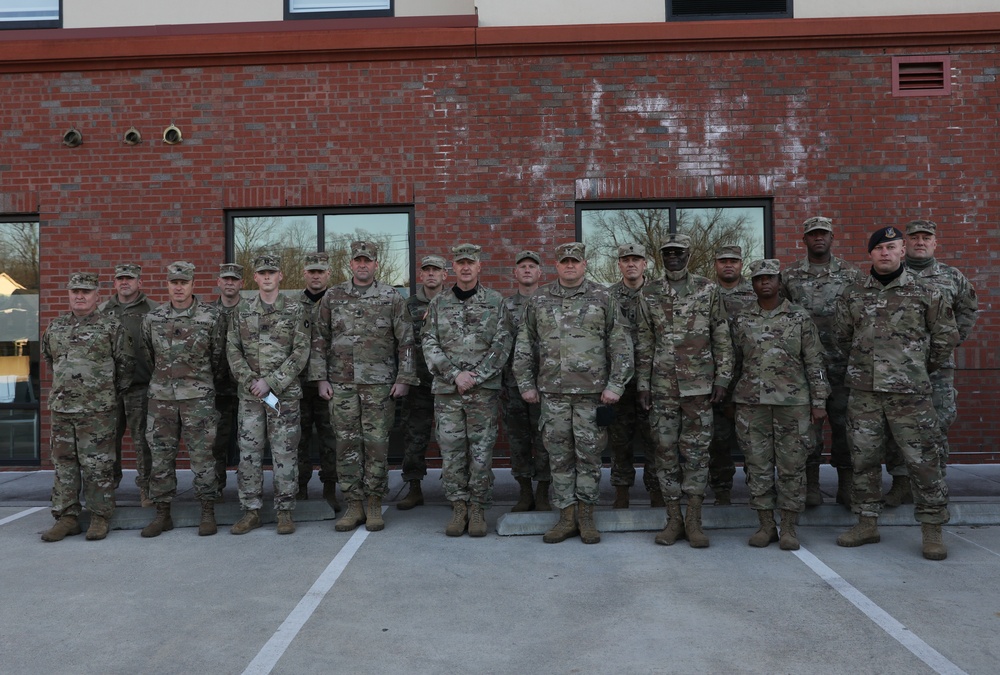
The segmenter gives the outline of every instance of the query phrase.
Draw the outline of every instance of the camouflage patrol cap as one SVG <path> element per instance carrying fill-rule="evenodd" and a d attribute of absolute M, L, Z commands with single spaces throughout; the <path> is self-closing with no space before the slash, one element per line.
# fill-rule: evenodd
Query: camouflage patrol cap
<path fill-rule="evenodd" d="M 275 272 L 280 271 L 281 265 L 281 256 L 274 254 L 268 254 L 264 253 L 256 256 L 253 260 L 253 265 L 255 273 L 265 272 L 266 271 Z"/>
<path fill-rule="evenodd" d="M 780 261 L 777 259 L 764 259 L 752 262 L 750 266 L 750 274 L 751 278 L 759 276 L 776 275 L 780 274 Z"/>
<path fill-rule="evenodd" d="M 715 258 L 716 260 L 725 259 L 734 259 L 741 260 L 743 259 L 742 248 L 736 245 L 728 245 L 726 246 L 720 246 L 716 251 Z"/>
<path fill-rule="evenodd" d="M 671 233 L 666 240 L 660 247 L 661 251 L 668 248 L 673 248 L 690 249 L 691 244 L 691 240 L 689 236 L 681 233 Z"/>
<path fill-rule="evenodd" d="M 127 277 L 138 278 L 141 273 L 141 265 L 130 263 L 124 263 L 115 266 L 115 278 Z"/>
<path fill-rule="evenodd" d="M 541 263 L 541 258 L 540 254 L 532 250 L 523 250 L 515 257 L 515 266 L 521 262 L 526 259 L 529 259 L 540 265 Z"/>
<path fill-rule="evenodd" d="M 629 256 L 636 256 L 646 258 L 645 246 L 635 243 L 630 243 L 628 244 L 624 244 L 618 247 L 618 258 L 623 258 Z"/>
<path fill-rule="evenodd" d="M 329 260 L 329 254 L 326 252 L 314 252 L 306 255 L 304 269 L 306 271 L 326 271 L 330 269 Z"/>
<path fill-rule="evenodd" d="M 870 236 L 867 252 L 871 253 L 875 247 L 884 242 L 901 241 L 903 237 L 903 233 L 898 229 L 894 227 L 886 227 L 878 230 Z"/>
<path fill-rule="evenodd" d="M 421 268 L 428 267 L 435 267 L 439 269 L 446 269 L 447 263 L 443 257 L 436 255 L 427 255 L 422 258 L 421 263 Z"/>
<path fill-rule="evenodd" d="M 833 232 L 832 222 L 831 219 L 824 217 L 812 217 L 803 222 L 803 234 L 806 234 L 815 230 L 823 230 Z"/>
<path fill-rule="evenodd" d="M 189 262 L 183 261 L 177 261 L 167 266 L 167 275 L 168 281 L 178 280 L 193 281 L 195 270 L 195 265 Z"/>
<path fill-rule="evenodd" d="M 242 279 L 243 271 L 243 266 L 235 263 L 224 263 L 220 265 L 219 277 Z"/>
<path fill-rule="evenodd" d="M 351 258 L 352 260 L 363 257 L 373 260 L 377 260 L 378 247 L 374 243 L 366 241 L 355 241 L 351 243 Z"/>
<path fill-rule="evenodd" d="M 473 244 L 461 244 L 452 248 L 453 261 L 468 260 L 479 262 L 481 255 L 481 247 Z"/>
<path fill-rule="evenodd" d="M 99 275 L 95 273 L 87 273 L 79 272 L 71 275 L 68 282 L 67 287 L 70 290 L 94 290 L 98 289 L 99 283 Z"/>
<path fill-rule="evenodd" d="M 936 235 L 937 224 L 928 220 L 919 219 L 909 222 L 906 226 L 906 234 L 910 235 L 921 232 Z"/>
<path fill-rule="evenodd" d="M 580 261 L 585 261 L 586 245 L 580 242 L 572 242 L 557 246 L 555 250 L 555 259 L 560 262 L 565 259 L 570 258 Z"/>

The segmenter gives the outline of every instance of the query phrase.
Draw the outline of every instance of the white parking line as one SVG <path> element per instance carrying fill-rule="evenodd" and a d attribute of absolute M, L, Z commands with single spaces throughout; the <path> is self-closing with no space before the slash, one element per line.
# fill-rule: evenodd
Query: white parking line
<path fill-rule="evenodd" d="M 870 619 L 937 673 L 941 675 L 967 675 L 964 671 L 922 640 L 803 547 L 794 554 L 835 590 L 865 614 Z"/>
<path fill-rule="evenodd" d="M 1000 553 L 968 539 L 965 537 L 956 533 L 956 532 L 946 529 L 942 531 L 944 531 L 967 543 L 977 547 L 995 556 L 1000 557 Z"/>
<path fill-rule="evenodd" d="M 48 507 L 32 507 L 2 519 L 0 519 L 0 526 L 4 525 L 17 520 L 21 518 L 46 509 Z"/>

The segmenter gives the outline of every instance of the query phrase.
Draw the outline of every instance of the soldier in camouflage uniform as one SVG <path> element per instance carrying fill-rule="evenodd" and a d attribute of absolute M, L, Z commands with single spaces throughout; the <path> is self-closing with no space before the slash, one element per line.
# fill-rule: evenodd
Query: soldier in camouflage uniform
<path fill-rule="evenodd" d="M 116 457 L 114 471 L 116 489 L 122 477 L 122 442 L 127 428 L 130 432 L 136 456 L 136 484 L 140 490 L 140 504 L 144 507 L 152 506 L 148 491 L 151 458 L 146 438 L 146 420 L 148 412 L 148 387 L 150 376 L 150 365 L 143 359 L 141 350 L 137 350 L 135 366 L 130 388 L 119 398 L 115 441 Z M 128 334 L 130 345 L 141 345 L 141 325 L 144 315 L 159 305 L 149 300 L 141 289 L 141 265 L 126 263 L 115 266 L 115 294 L 99 306 L 100 311 L 116 316 L 122 323 Z"/>
<path fill-rule="evenodd" d="M 667 525 L 653 540 L 660 545 L 670 545 L 686 533 L 689 544 L 697 549 L 709 546 L 709 541 L 702 531 L 701 512 L 708 475 L 708 454 L 713 428 L 713 405 L 724 401 L 733 372 L 733 350 L 726 313 L 717 285 L 706 278 L 689 273 L 687 267 L 690 256 L 690 237 L 672 233 L 660 249 L 666 272 L 663 281 L 647 284 L 643 289 L 636 354 L 637 389 L 641 404 L 649 411 L 656 442 L 656 469 L 667 506 Z M 688 509 L 682 521 L 680 502 L 682 494 L 688 496 Z"/>
<path fill-rule="evenodd" d="M 780 297 L 779 260 L 754 261 L 750 268 L 753 288 L 758 301 L 730 320 L 738 377 L 732 397 L 736 404 L 736 427 L 739 444 L 745 456 L 750 494 L 750 507 L 757 512 L 761 528 L 749 539 L 750 546 L 763 547 L 780 539 L 773 514 L 776 507 L 781 510 L 780 548 L 784 550 L 799 550 L 799 544 L 795 528 L 798 516 L 805 507 L 805 464 L 812 445 L 811 422 L 820 422 L 826 415 L 825 405 L 829 393 L 822 347 L 815 324 L 806 310 Z"/>
<path fill-rule="evenodd" d="M 299 378 L 302 391 L 301 408 L 301 436 L 298 447 L 298 493 L 295 499 L 308 500 L 308 483 L 311 479 L 313 463 L 311 453 L 313 434 L 315 429 L 320 455 L 319 459 L 320 467 L 319 477 L 323 486 L 323 496 L 335 513 L 341 508 L 336 496 L 337 477 L 336 462 L 336 437 L 331 421 L 328 401 L 319 396 L 317 384 L 308 380 L 308 369 Z M 311 326 L 316 323 L 319 312 L 319 305 L 329 286 L 330 275 L 329 254 L 324 251 L 306 255 L 304 270 L 305 287 L 298 299 Z"/>
<path fill-rule="evenodd" d="M 942 474 L 940 459 L 943 436 L 931 398 L 930 373 L 948 364 L 959 336 L 952 309 L 938 290 L 915 280 L 902 264 L 905 251 L 902 232 L 892 226 L 873 233 L 868 245 L 872 263 L 871 276 L 851 286 L 837 302 L 835 327 L 840 347 L 848 356 L 846 382 L 851 391 L 848 404 L 848 424 L 854 471 L 851 505 L 859 515 L 859 524 L 838 538 L 838 546 L 857 546 L 880 541 L 877 519 L 882 509 L 881 464 L 888 438 L 895 440 L 907 465 L 913 491 L 915 519 L 921 523 L 924 558 L 942 561 L 948 553 L 941 539 L 941 524 L 948 522 L 947 487 Z"/>
<path fill-rule="evenodd" d="M 643 483 L 650 495 L 650 508 L 664 507 L 663 497 L 654 468 L 655 445 L 650 429 L 648 412 L 638 402 L 635 377 L 629 381 L 621 398 L 615 406 L 615 418 L 609 428 L 611 455 L 611 483 L 615 488 L 614 509 L 629 508 L 629 489 L 635 483 L 634 446 L 638 441 L 644 457 Z M 618 266 L 623 278 L 608 290 L 615 299 L 629 323 L 630 335 L 634 346 L 637 342 L 638 310 L 642 289 L 646 282 L 645 273 L 647 263 L 645 249 L 641 244 L 631 243 L 618 246 Z"/>
<path fill-rule="evenodd" d="M 418 384 L 414 366 L 412 324 L 407 318 L 404 298 L 396 289 L 375 279 L 377 268 L 377 248 L 372 242 L 356 241 L 351 244 L 351 279 L 328 290 L 320 304 L 320 317 L 313 331 L 312 355 L 309 360 L 309 380 L 319 382 L 319 394 L 330 401 L 332 421 L 337 434 L 337 470 L 341 489 L 348 499 L 348 510 L 335 524 L 336 531 L 349 531 L 363 523 L 370 532 L 385 528 L 381 510 L 382 499 L 388 491 L 387 464 L 388 440 L 395 416 L 394 399 L 405 398 L 411 385 Z M 362 501 L 367 501 L 367 515 Z"/>
<path fill-rule="evenodd" d="M 401 510 L 408 510 L 425 503 L 420 482 L 427 472 L 426 455 L 434 420 L 434 395 L 432 389 L 433 377 L 428 369 L 421 346 L 422 334 L 430 301 L 440 293 L 447 275 L 445 258 L 435 255 L 429 255 L 422 258 L 420 273 L 421 286 L 406 301 L 407 314 L 413 326 L 416 374 L 420 384 L 412 387 L 403 402 L 400 421 L 405 435 L 401 478 L 409 484 L 409 493 L 395 505 Z"/>
<path fill-rule="evenodd" d="M 606 289 L 586 279 L 585 244 L 575 242 L 558 246 L 555 251 L 558 280 L 543 287 L 527 301 L 516 341 L 513 367 L 523 399 L 530 404 L 541 401 L 541 425 L 545 446 L 549 454 L 553 484 L 553 503 L 560 511 L 560 520 L 542 539 L 547 543 L 556 543 L 578 534 L 585 543 L 598 543 L 601 537 L 594 524 L 594 507 L 598 502 L 602 452 L 607 444 L 607 407 L 618 402 L 634 369 L 632 344 L 624 318 L 616 302 Z"/>
<path fill-rule="evenodd" d="M 222 502 L 222 491 L 227 482 L 227 467 L 237 462 L 230 460 L 236 434 L 238 406 L 238 399 L 236 382 L 227 363 L 218 374 L 216 384 L 215 407 L 219 415 L 215 441 L 213 445 L 213 455 L 220 494 L 218 501 Z M 229 324 L 234 313 L 243 303 L 240 293 L 243 287 L 243 266 L 235 263 L 225 263 L 220 265 L 217 285 L 221 294 L 214 304 L 220 313 L 225 323 L 224 331 L 228 331 Z"/>
<path fill-rule="evenodd" d="M 849 508 L 853 472 L 848 442 L 846 417 L 848 389 L 844 382 L 847 357 L 838 350 L 833 325 L 834 313 L 837 301 L 849 286 L 860 279 L 861 272 L 849 263 L 831 254 L 834 237 L 832 222 L 829 218 L 813 217 L 803 222 L 803 238 L 808 258 L 782 273 L 782 293 L 794 304 L 804 307 L 812 315 L 824 347 L 828 379 L 832 391 L 826 406 L 831 432 L 830 462 L 838 471 L 837 502 Z M 813 424 L 815 443 L 806 465 L 807 484 L 806 507 L 818 506 L 824 502 L 819 486 L 819 469 L 823 447 L 823 424 Z"/>
<path fill-rule="evenodd" d="M 176 494 L 176 458 L 182 437 L 188 451 L 196 495 L 202 506 L 199 536 L 216 534 L 214 505 L 220 493 L 212 452 L 219 415 L 215 409 L 215 382 L 225 364 L 225 322 L 216 308 L 193 295 L 195 266 L 189 262 L 179 261 L 167 266 L 169 302 L 156 308 L 145 316 L 142 326 L 143 348 L 152 368 L 149 390 L 149 412 L 147 424 L 147 439 L 151 453 L 150 495 L 156 507 L 156 516 L 141 532 L 142 537 L 155 537 L 173 528 L 170 505 Z"/>
<path fill-rule="evenodd" d="M 539 424 L 541 409 L 540 403 L 528 403 L 522 399 L 513 370 L 513 350 L 503 373 L 504 386 L 501 390 L 504 426 L 510 450 L 511 464 L 511 473 L 519 485 L 519 497 L 511 512 L 540 511 L 551 511 L 549 496 L 551 477 L 548 454 L 544 447 Z M 504 300 L 512 321 L 512 333 L 516 336 L 520 326 L 527 301 L 537 291 L 541 275 L 541 257 L 536 251 L 523 250 L 515 258 L 513 273 L 518 289 Z M 538 482 L 533 493 L 532 481 Z"/>
<path fill-rule="evenodd" d="M 730 505 L 735 466 L 732 453 L 737 446 L 735 427 L 735 405 L 732 399 L 732 393 L 736 383 L 735 375 L 724 401 L 713 405 L 713 435 L 709 450 L 709 473 L 708 484 L 715 496 L 715 505 Z M 742 247 L 734 245 L 720 246 L 716 251 L 715 268 L 719 290 L 730 324 L 743 309 L 756 305 L 757 297 L 751 284 L 743 275 Z"/>
<path fill-rule="evenodd" d="M 81 480 L 91 518 L 86 537 L 89 541 L 104 539 L 115 507 L 113 478 L 116 394 L 129 388 L 134 362 L 127 332 L 117 318 L 97 311 L 98 297 L 98 278 L 97 274 L 77 273 L 71 276 L 68 284 L 70 312 L 59 316 L 50 323 L 42 338 L 41 351 L 52 377 L 48 400 L 51 417 L 50 442 L 54 476 L 51 512 L 57 523 L 41 535 L 42 540 L 52 542 L 82 532 L 78 520 L 82 508 L 80 502 Z"/>
<path fill-rule="evenodd" d="M 309 316 L 301 304 L 282 295 L 279 289 L 282 278 L 280 256 L 263 254 L 254 258 L 254 279 L 260 293 L 235 311 L 228 328 L 227 355 L 239 395 L 239 435 L 240 461 L 238 475 L 239 497 L 244 516 L 231 527 L 231 534 L 241 535 L 261 526 L 259 511 L 263 504 L 263 456 L 268 445 L 272 455 L 274 495 L 278 534 L 291 534 L 296 530 L 292 518 L 298 484 L 298 444 L 301 433 L 300 404 L 302 393 L 299 377 L 309 358 L 311 334 Z"/>
<path fill-rule="evenodd" d="M 497 436 L 501 374 L 510 354 L 513 340 L 510 317 L 501 294 L 479 284 L 481 247 L 470 243 L 453 247 L 453 270 L 458 280 L 451 290 L 437 295 L 429 304 L 423 335 L 423 350 L 427 365 L 434 378 L 433 388 L 437 436 L 442 458 L 442 477 L 446 498 L 452 503 L 453 513 L 445 532 L 449 536 L 461 536 L 467 527 L 471 537 L 486 536 L 485 510 L 492 506 L 493 476 L 492 468 L 493 447 Z"/>

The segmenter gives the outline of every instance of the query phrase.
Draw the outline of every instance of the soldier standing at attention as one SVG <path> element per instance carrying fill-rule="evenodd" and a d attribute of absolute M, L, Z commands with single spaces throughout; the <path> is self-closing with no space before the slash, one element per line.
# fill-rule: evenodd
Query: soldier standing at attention
<path fill-rule="evenodd" d="M 795 528 L 798 516 L 805 508 L 805 464 L 813 442 L 809 422 L 821 422 L 826 413 L 825 407 L 829 389 L 826 379 L 823 350 L 814 322 L 807 311 L 780 297 L 780 261 L 768 259 L 754 262 L 750 267 L 752 283 L 758 301 L 732 319 L 731 328 L 739 377 L 732 396 L 736 404 L 736 427 L 740 447 L 745 455 L 751 506 L 758 514 L 760 528 L 749 540 L 750 546 L 763 547 L 779 539 L 774 513 L 776 507 L 781 510 L 780 549 L 799 550 L 799 544 Z"/>
<path fill-rule="evenodd" d="M 323 498 L 336 513 L 341 508 L 336 496 L 337 479 L 336 458 L 336 438 L 330 416 L 329 402 L 319 396 L 317 384 L 308 380 L 308 369 L 302 373 L 300 380 L 302 393 L 301 406 L 301 437 L 298 443 L 298 487 L 297 500 L 308 500 L 308 484 L 311 478 L 313 465 L 311 451 L 314 428 L 320 453 L 320 479 L 323 486 Z M 330 275 L 329 255 L 325 252 L 307 254 L 303 274 L 306 287 L 298 298 L 310 327 L 316 323 L 319 313 L 319 304 L 329 287 Z"/>
<path fill-rule="evenodd" d="M 713 405 L 713 435 L 709 450 L 709 485 L 715 496 L 715 505 L 731 505 L 731 493 L 735 471 L 733 451 L 736 445 L 735 421 L 735 406 L 732 400 L 732 391 L 735 386 L 738 372 L 729 386 L 724 402 Z M 719 291 L 730 323 L 745 308 L 756 304 L 757 300 L 753 286 L 743 275 L 742 247 L 734 245 L 720 246 L 716 251 L 715 268 Z"/>
<path fill-rule="evenodd" d="M 214 513 L 214 506 L 220 492 L 212 451 L 219 417 L 215 407 L 215 382 L 225 364 L 225 322 L 216 308 L 193 295 L 195 266 L 189 262 L 179 261 L 167 266 L 169 302 L 156 308 L 146 315 L 142 324 L 143 348 L 152 368 L 149 392 L 150 399 L 147 438 L 151 453 L 150 495 L 156 507 L 156 516 L 141 532 L 142 537 L 155 537 L 173 528 L 171 503 L 176 494 L 176 458 L 182 437 L 188 451 L 196 495 L 201 504 L 200 536 L 214 535 L 217 530 Z"/>
<path fill-rule="evenodd" d="M 97 274 L 77 273 L 71 276 L 68 284 L 70 312 L 59 316 L 50 323 L 42 338 L 41 351 L 52 377 L 48 403 L 51 414 L 50 444 L 54 475 L 51 510 L 56 523 L 40 537 L 45 541 L 54 542 L 82 532 L 78 520 L 82 510 L 80 502 L 81 480 L 91 518 L 86 537 L 90 541 L 107 537 L 110 519 L 115 509 L 113 474 L 117 393 L 129 388 L 133 367 L 133 358 L 126 331 L 115 316 L 98 312 L 98 278 Z"/>
<path fill-rule="evenodd" d="M 516 342 L 513 367 L 523 399 L 530 404 L 540 402 L 544 444 L 549 454 L 553 484 L 553 503 L 560 511 L 560 520 L 542 537 L 545 543 L 558 543 L 578 534 L 585 544 L 599 543 L 601 536 L 594 523 L 594 508 L 598 501 L 602 451 L 607 446 L 607 407 L 618 402 L 633 371 L 633 349 L 624 318 L 614 299 L 604 287 L 585 279 L 586 263 L 584 243 L 574 242 L 558 246 L 555 251 L 558 280 L 541 288 L 527 302 Z"/>
<path fill-rule="evenodd" d="M 541 407 L 539 403 L 529 404 L 522 399 L 512 367 L 514 354 L 512 349 L 510 358 L 503 372 L 504 389 L 500 390 L 505 430 L 510 450 L 512 474 L 519 485 L 519 497 L 511 512 L 540 511 L 551 511 L 549 499 L 551 476 L 548 454 L 543 444 L 539 423 Z M 540 255 L 536 251 L 524 250 L 517 255 L 513 271 L 514 278 L 517 284 L 517 291 L 504 299 L 512 322 L 512 333 L 515 337 L 519 329 L 527 300 L 537 292 L 542 272 Z M 531 481 L 536 481 L 537 485 L 533 494 Z"/>
<path fill-rule="evenodd" d="M 258 295 L 237 310 L 228 325 L 227 354 L 239 393 L 239 431 L 240 461 L 238 475 L 239 497 L 244 516 L 231 527 L 231 534 L 244 534 L 261 526 L 259 511 L 263 504 L 263 455 L 266 447 L 270 446 L 273 463 L 274 497 L 278 535 L 295 533 L 292 515 L 296 500 L 298 442 L 301 434 L 300 417 L 300 401 L 302 393 L 299 377 L 309 358 L 310 324 L 303 305 L 280 294 L 280 256 L 264 254 L 254 258 L 254 280 L 259 290 Z"/>
<path fill-rule="evenodd" d="M 851 390 L 848 406 L 848 424 L 854 472 L 851 504 L 859 516 L 859 524 L 836 539 L 838 545 L 852 547 L 881 541 L 876 522 L 882 510 L 881 465 L 887 441 L 890 437 L 899 448 L 911 479 L 915 519 L 921 523 L 924 558 L 942 561 L 948 554 L 942 539 L 941 525 L 949 521 L 947 491 L 941 468 L 942 431 L 931 399 L 930 373 L 948 364 L 959 336 L 952 310 L 939 290 L 915 280 L 903 265 L 905 250 L 902 232 L 892 226 L 875 231 L 867 244 L 872 262 L 871 275 L 850 287 L 837 303 L 835 327 L 841 350 L 848 355 L 846 383 Z"/>
<path fill-rule="evenodd" d="M 615 418 L 608 430 L 612 456 L 611 483 L 615 488 L 614 509 L 624 509 L 629 507 L 629 489 L 635 483 L 634 442 L 639 441 L 645 459 L 642 482 L 650 494 L 650 508 L 664 507 L 664 501 L 654 467 L 655 446 L 649 424 L 649 414 L 638 402 L 635 377 L 627 385 L 621 398 L 615 406 Z M 638 310 L 642 289 L 646 282 L 645 273 L 647 264 L 645 248 L 641 244 L 630 243 L 618 247 L 618 266 L 622 276 L 621 280 L 610 287 L 609 291 L 618 304 L 629 323 L 630 336 L 634 346 L 637 342 Z"/>
<path fill-rule="evenodd" d="M 420 273 L 421 284 L 413 295 L 406 299 L 407 314 L 413 326 L 416 374 L 420 384 L 412 387 L 403 402 L 401 421 L 405 436 L 401 479 L 409 484 L 409 493 L 396 505 L 399 510 L 408 510 L 425 503 L 420 483 L 426 474 L 426 452 L 431 436 L 434 419 L 434 395 L 432 391 L 433 377 L 428 369 L 421 345 L 427 310 L 430 301 L 440 293 L 447 275 L 445 258 L 435 255 L 429 255 L 422 258 Z"/>
<path fill-rule="evenodd" d="M 782 274 L 782 292 L 791 302 L 804 308 L 812 315 L 824 347 L 828 380 L 832 391 L 826 406 L 831 433 L 830 463 L 837 469 L 838 477 L 837 503 L 849 508 L 853 471 L 848 443 L 846 417 L 848 389 L 844 382 L 846 366 L 846 354 L 841 354 L 837 346 L 833 323 L 836 303 L 850 285 L 862 278 L 858 268 L 831 254 L 834 237 L 832 222 L 829 218 L 813 217 L 803 222 L 803 239 L 807 252 L 807 258 Z M 823 446 L 823 424 L 812 424 L 815 441 L 806 466 L 807 486 L 806 507 L 818 506 L 824 502 L 819 486 L 819 471 Z"/>
<path fill-rule="evenodd" d="M 219 485 L 220 495 L 218 501 L 222 502 L 222 491 L 227 482 L 227 467 L 236 462 L 230 462 L 230 455 L 233 444 L 237 422 L 238 400 L 236 382 L 227 363 L 218 374 L 216 385 L 215 405 L 219 418 L 213 450 L 215 465 L 215 471 Z M 223 263 L 220 267 L 217 283 L 220 295 L 214 305 L 220 313 L 224 322 L 224 330 L 228 330 L 228 326 L 234 312 L 242 303 L 241 292 L 243 285 L 243 266 L 235 263 Z"/>
<path fill-rule="evenodd" d="M 150 467 L 150 453 L 146 438 L 146 427 L 148 408 L 148 388 L 150 376 L 150 365 L 144 358 L 140 348 L 142 318 L 158 304 L 149 300 L 141 289 L 141 266 L 130 263 L 116 265 L 114 282 L 115 294 L 99 306 L 101 312 L 117 316 L 128 334 L 128 342 L 136 348 L 135 365 L 130 387 L 119 399 L 115 443 L 116 458 L 114 467 L 115 489 L 119 485 L 122 475 L 121 459 L 122 455 L 122 442 L 127 428 L 130 432 L 136 456 L 137 477 L 136 483 L 140 491 L 140 503 L 142 507 L 152 507 L 148 491 Z"/>
<path fill-rule="evenodd" d="M 411 385 L 418 384 L 414 365 L 412 324 L 407 318 L 404 298 L 396 289 L 377 280 L 377 247 L 369 241 L 356 241 L 351 244 L 351 279 L 328 290 L 320 304 L 320 317 L 313 331 L 312 355 L 309 360 L 309 380 L 318 382 L 319 395 L 330 401 L 332 421 L 337 435 L 337 470 L 341 489 L 348 499 L 348 511 L 334 524 L 337 532 L 351 531 L 363 522 L 369 532 L 385 528 L 381 511 L 382 499 L 388 491 L 387 462 L 388 440 L 394 420 L 394 399 L 405 398 Z M 363 504 L 367 500 L 367 517 Z"/>
<path fill-rule="evenodd" d="M 653 539 L 657 544 L 670 545 L 686 533 L 690 547 L 707 548 L 710 542 L 702 529 L 702 507 L 708 476 L 708 455 L 713 429 L 713 405 L 724 401 L 733 371 L 733 350 L 725 308 L 717 285 L 704 277 L 688 273 L 691 239 L 685 234 L 671 234 L 660 250 L 666 271 L 664 280 L 644 286 L 636 354 L 637 388 L 641 405 L 651 412 L 656 442 L 656 470 L 666 502 L 668 519 L 665 528 Z M 681 494 L 688 496 L 688 509 L 682 522 L 680 503 Z"/>

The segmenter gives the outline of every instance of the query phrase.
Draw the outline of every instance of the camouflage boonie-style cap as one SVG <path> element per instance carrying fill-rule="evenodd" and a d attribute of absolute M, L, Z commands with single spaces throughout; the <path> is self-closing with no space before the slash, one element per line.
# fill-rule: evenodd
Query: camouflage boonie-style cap
<path fill-rule="evenodd" d="M 627 244 L 624 244 L 618 247 L 618 258 L 621 258 L 629 256 L 637 256 L 646 259 L 646 253 L 645 248 L 643 245 L 635 243 L 631 243 Z"/>
<path fill-rule="evenodd" d="M 167 275 L 168 281 L 180 280 L 193 281 L 195 270 L 195 265 L 189 262 L 183 261 L 177 261 L 167 266 Z"/>
<path fill-rule="evenodd" d="M 219 277 L 242 279 L 243 277 L 243 266 L 235 263 L 224 263 L 220 265 Z"/>
<path fill-rule="evenodd" d="M 253 260 L 253 266 L 256 273 L 267 271 L 275 272 L 280 271 L 281 265 L 281 256 L 274 254 L 258 254 Z"/>
<path fill-rule="evenodd" d="M 87 273 L 79 272 L 71 275 L 68 282 L 67 287 L 70 290 L 96 290 L 99 286 L 99 275 L 95 273 Z"/>
<path fill-rule="evenodd" d="M 439 269 L 446 269 L 447 263 L 443 257 L 436 255 L 427 255 L 422 258 L 421 263 L 421 268 L 428 267 L 435 267 Z"/>
<path fill-rule="evenodd" d="M 777 259 L 764 259 L 755 261 L 750 266 L 750 274 L 751 278 L 759 276 L 776 275 L 780 275 L 780 261 Z"/>
<path fill-rule="evenodd" d="M 461 244 L 452 248 L 453 261 L 468 260 L 476 262 L 480 261 L 481 253 L 482 250 L 480 246 L 472 244 Z"/>
<path fill-rule="evenodd" d="M 906 226 L 905 234 L 910 235 L 921 232 L 937 235 L 936 234 L 937 225 L 933 221 L 919 219 L 909 222 Z"/>
<path fill-rule="evenodd" d="M 691 244 L 691 240 L 689 236 L 681 233 L 671 233 L 666 240 L 660 247 L 661 251 L 668 248 L 673 248 L 690 249 Z"/>
<path fill-rule="evenodd" d="M 716 251 L 715 258 L 716 260 L 725 259 L 736 259 L 743 260 L 742 249 L 740 246 L 732 245 L 720 246 Z"/>
<path fill-rule="evenodd" d="M 329 254 L 326 252 L 317 252 L 306 255 L 304 269 L 306 271 L 326 271 L 330 269 L 329 260 Z"/>
<path fill-rule="evenodd" d="M 567 258 L 571 258 L 581 262 L 585 260 L 586 245 L 580 242 L 573 242 L 557 246 L 555 250 L 555 259 L 560 262 Z"/>
<path fill-rule="evenodd" d="M 803 222 L 803 235 L 815 230 L 824 230 L 833 233 L 832 220 L 825 217 L 812 217 Z"/>
<path fill-rule="evenodd" d="M 137 264 L 128 263 L 120 264 L 115 266 L 115 278 L 125 277 L 138 278 L 141 273 L 141 266 Z"/>
<path fill-rule="evenodd" d="M 526 259 L 529 259 L 540 265 L 541 263 L 541 258 L 540 254 L 535 251 L 531 250 L 523 250 L 515 257 L 515 266 L 521 262 Z"/>
<path fill-rule="evenodd" d="M 351 260 L 361 257 L 365 257 L 371 260 L 377 260 L 377 255 L 378 249 L 376 245 L 367 241 L 356 241 L 351 243 Z"/>

